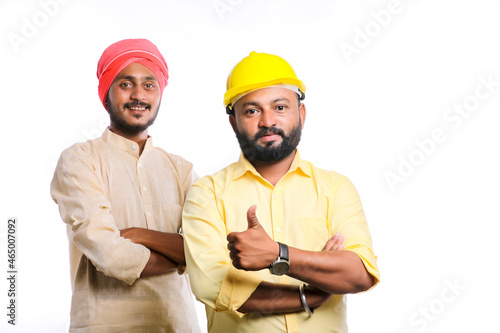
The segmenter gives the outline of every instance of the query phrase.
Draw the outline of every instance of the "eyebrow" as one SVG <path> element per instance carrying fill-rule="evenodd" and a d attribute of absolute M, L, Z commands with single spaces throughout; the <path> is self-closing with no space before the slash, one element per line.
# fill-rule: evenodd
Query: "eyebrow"
<path fill-rule="evenodd" d="M 255 101 L 250 101 L 242 104 L 242 107 L 245 107 L 251 105 L 259 106 L 260 104 L 259 102 Z M 289 102 L 291 101 L 287 98 L 285 97 L 281 97 L 276 99 L 275 99 L 270 103 L 275 103 L 283 101 Z"/>
<path fill-rule="evenodd" d="M 142 79 L 146 81 L 157 81 L 156 77 L 149 76 L 141 77 L 138 78 L 138 77 L 130 75 L 129 75 L 121 77 L 118 76 L 114 79 L 125 80 L 129 80 L 133 81 L 138 79 Z"/>
<path fill-rule="evenodd" d="M 289 99 L 285 97 L 280 97 L 282 98 L 278 98 L 272 101 L 274 103 L 282 101 L 290 102 L 290 101 Z"/>

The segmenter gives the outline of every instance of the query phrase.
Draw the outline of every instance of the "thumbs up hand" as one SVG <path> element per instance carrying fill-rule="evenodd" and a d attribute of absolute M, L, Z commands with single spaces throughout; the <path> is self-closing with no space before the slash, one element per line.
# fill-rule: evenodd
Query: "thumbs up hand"
<path fill-rule="evenodd" d="M 247 230 L 253 228 L 262 228 L 256 216 L 256 205 L 252 205 L 248 210 L 247 212 L 247 216 L 248 226 Z"/>
<path fill-rule="evenodd" d="M 267 234 L 259 222 L 256 216 L 256 205 L 252 205 L 247 212 L 247 218 L 248 226 L 247 230 L 240 232 L 230 232 L 227 236 L 229 254 L 235 268 L 244 270 L 253 271 L 260 270 L 268 267 L 279 255 L 279 247 L 278 243 L 271 239 Z"/>

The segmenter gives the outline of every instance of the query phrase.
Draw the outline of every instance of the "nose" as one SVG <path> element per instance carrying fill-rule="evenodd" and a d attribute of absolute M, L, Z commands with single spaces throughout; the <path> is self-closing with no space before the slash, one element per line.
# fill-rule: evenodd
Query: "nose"
<path fill-rule="evenodd" d="M 144 100 L 146 95 L 144 89 L 140 86 L 136 86 L 132 89 L 131 94 L 131 96 L 130 96 L 132 100 L 137 100 L 141 101 Z"/>
<path fill-rule="evenodd" d="M 276 125 L 276 115 L 270 110 L 264 109 L 261 113 L 259 121 L 259 127 L 266 127 L 268 128 Z"/>

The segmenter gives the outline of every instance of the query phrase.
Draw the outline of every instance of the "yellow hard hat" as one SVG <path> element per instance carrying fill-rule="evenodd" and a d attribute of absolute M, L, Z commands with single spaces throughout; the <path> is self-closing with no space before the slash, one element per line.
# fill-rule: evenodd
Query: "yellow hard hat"
<path fill-rule="evenodd" d="M 259 89 L 279 84 L 292 85 L 298 87 L 298 92 L 302 100 L 306 89 L 304 83 L 298 79 L 292 67 L 285 60 L 278 56 L 264 53 L 258 53 L 254 51 L 250 55 L 239 62 L 232 70 L 227 79 L 227 90 L 224 96 L 224 105 L 228 113 L 231 113 L 231 105 L 234 98 L 243 94 Z"/>

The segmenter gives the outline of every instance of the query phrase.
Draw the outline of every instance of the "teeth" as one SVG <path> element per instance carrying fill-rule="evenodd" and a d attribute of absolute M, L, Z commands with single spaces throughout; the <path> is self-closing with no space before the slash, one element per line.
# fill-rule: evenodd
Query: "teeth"
<path fill-rule="evenodd" d="M 144 107 L 130 107 L 131 110 L 138 111 L 143 111 L 147 109 Z"/>

